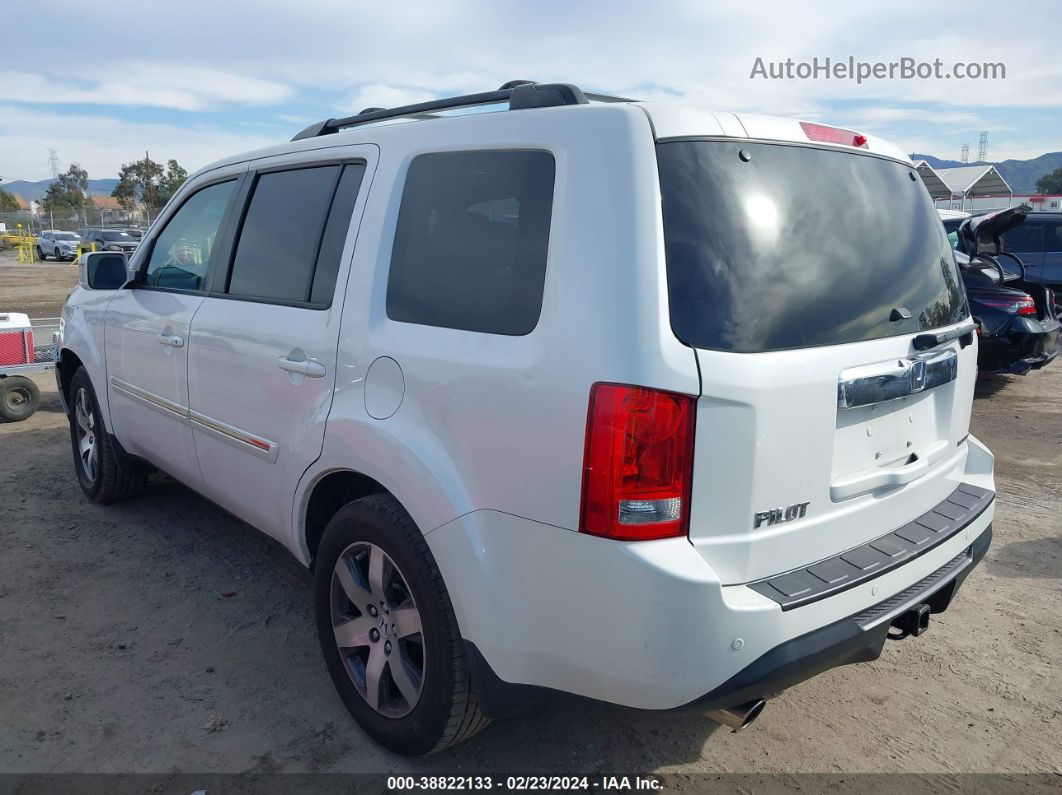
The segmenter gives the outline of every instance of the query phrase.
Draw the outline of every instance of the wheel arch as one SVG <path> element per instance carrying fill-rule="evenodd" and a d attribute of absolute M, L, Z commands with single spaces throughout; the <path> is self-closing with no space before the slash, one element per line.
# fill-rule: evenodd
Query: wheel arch
<path fill-rule="evenodd" d="M 307 488 L 301 504 L 298 527 L 300 553 L 305 563 L 312 568 L 315 563 L 317 551 L 325 529 L 332 518 L 342 507 L 357 499 L 375 494 L 394 495 L 377 480 L 363 473 L 350 469 L 332 469 L 319 474 Z"/>
<path fill-rule="evenodd" d="M 61 352 L 56 365 L 56 371 L 61 401 L 65 410 L 69 411 L 70 391 L 70 386 L 74 375 L 80 367 L 84 366 L 80 357 L 72 351 L 64 348 Z"/>

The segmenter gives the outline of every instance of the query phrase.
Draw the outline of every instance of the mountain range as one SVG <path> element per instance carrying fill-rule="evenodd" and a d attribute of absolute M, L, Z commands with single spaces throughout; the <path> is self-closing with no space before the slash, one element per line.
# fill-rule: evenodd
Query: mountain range
<path fill-rule="evenodd" d="M 19 195 L 27 202 L 38 201 L 43 197 L 54 180 L 50 179 L 34 181 L 17 180 L 9 182 L 0 182 L 0 188 L 10 193 Z M 110 195 L 119 182 L 117 178 L 107 178 L 103 179 L 88 179 L 88 190 L 89 194 Z"/>
<path fill-rule="evenodd" d="M 910 154 L 912 160 L 925 160 L 932 168 L 948 168 L 977 165 L 994 165 L 1016 194 L 1032 194 L 1036 192 L 1036 183 L 1041 177 L 1062 167 L 1062 152 L 1051 152 L 1029 160 L 1016 160 L 1012 159 L 999 162 L 975 163 L 963 163 L 959 161 L 941 159 L 931 155 L 919 154 Z"/>

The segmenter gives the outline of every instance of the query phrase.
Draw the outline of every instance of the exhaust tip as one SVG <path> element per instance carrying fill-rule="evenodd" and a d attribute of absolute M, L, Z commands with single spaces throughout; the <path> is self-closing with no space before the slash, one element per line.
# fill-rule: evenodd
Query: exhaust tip
<path fill-rule="evenodd" d="M 708 716 L 717 722 L 730 728 L 735 731 L 739 731 L 751 725 L 759 716 L 766 705 L 766 700 L 759 698 L 743 704 L 728 708 L 709 711 Z"/>

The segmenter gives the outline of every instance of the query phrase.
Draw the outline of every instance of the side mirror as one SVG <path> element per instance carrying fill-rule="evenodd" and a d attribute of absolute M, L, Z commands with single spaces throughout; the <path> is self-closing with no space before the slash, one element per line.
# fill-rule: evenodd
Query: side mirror
<path fill-rule="evenodd" d="M 127 264 L 125 256 L 121 253 L 105 252 L 90 252 L 82 255 L 79 261 L 79 282 L 81 287 L 92 290 L 114 290 L 123 286 L 128 280 Z"/>

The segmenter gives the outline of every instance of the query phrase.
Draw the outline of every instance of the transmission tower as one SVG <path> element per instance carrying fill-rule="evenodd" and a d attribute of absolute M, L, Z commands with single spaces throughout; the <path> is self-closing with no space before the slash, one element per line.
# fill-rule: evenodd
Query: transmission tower
<path fill-rule="evenodd" d="M 55 148 L 48 148 L 49 156 L 49 160 L 51 175 L 53 180 L 57 179 L 59 175 L 59 163 L 58 150 Z"/>
<path fill-rule="evenodd" d="M 969 163 L 969 150 L 970 148 L 968 143 L 965 143 L 962 145 L 960 161 L 964 164 Z"/>
<path fill-rule="evenodd" d="M 978 149 L 978 153 L 977 162 L 987 162 L 988 131 L 982 131 L 980 134 Z"/>

